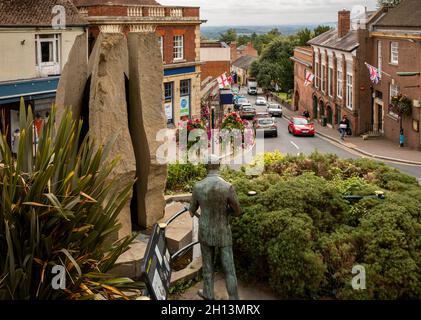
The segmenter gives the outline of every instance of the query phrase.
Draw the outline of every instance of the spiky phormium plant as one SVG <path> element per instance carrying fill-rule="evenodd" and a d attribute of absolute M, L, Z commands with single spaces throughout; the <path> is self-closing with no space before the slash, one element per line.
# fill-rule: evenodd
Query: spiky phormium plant
<path fill-rule="evenodd" d="M 71 111 L 66 111 L 60 123 L 55 124 L 55 106 L 42 130 L 38 144 L 34 144 L 34 132 L 32 111 L 22 101 L 20 111 L 20 123 L 21 133 L 17 158 L 13 157 L 4 134 L 0 139 L 0 195 L 0 299 L 128 299 L 125 293 L 140 289 L 144 285 L 129 279 L 116 279 L 107 274 L 119 256 L 127 250 L 133 238 L 128 237 L 110 245 L 108 240 L 110 235 L 118 230 L 117 216 L 128 200 L 132 189 L 132 182 L 123 185 L 118 181 L 111 179 L 110 175 L 118 160 L 107 161 L 112 141 L 105 146 L 96 148 L 88 133 L 81 143 L 81 134 L 82 122 L 73 121 Z M 52 286 L 53 275 L 52 268 L 56 265 L 64 266 L 66 271 L 66 290 L 55 290 Z"/>

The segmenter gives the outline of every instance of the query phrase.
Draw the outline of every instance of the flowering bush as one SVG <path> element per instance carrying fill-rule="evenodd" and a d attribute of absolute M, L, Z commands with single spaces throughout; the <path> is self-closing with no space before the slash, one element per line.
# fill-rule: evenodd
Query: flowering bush
<path fill-rule="evenodd" d="M 398 96 L 392 97 L 392 102 L 390 106 L 389 107 L 392 112 L 399 115 L 400 116 L 406 115 L 410 116 L 412 112 L 412 108 L 413 104 L 411 99 L 404 95 L 400 94 Z"/>
<path fill-rule="evenodd" d="M 238 129 L 244 132 L 248 123 L 248 122 L 242 119 L 241 118 L 236 112 L 233 112 L 226 115 L 225 116 L 222 123 L 222 129 L 227 129 L 231 130 L 234 129 Z"/>
<path fill-rule="evenodd" d="M 226 139 L 228 138 L 221 133 L 221 137 L 223 148 L 226 148 L 227 144 L 234 143 L 235 138 L 232 136 L 233 130 L 237 130 L 237 134 L 243 137 L 236 137 L 237 139 L 241 139 L 241 148 L 244 149 L 254 144 L 255 135 L 253 130 L 246 131 L 246 129 L 253 129 L 253 126 L 251 122 L 241 119 L 237 112 L 233 112 L 226 115 L 225 116 L 222 123 L 221 129 L 229 130 L 224 134 L 231 136 L 231 139 Z M 233 145 L 234 150 L 236 145 Z"/>
<path fill-rule="evenodd" d="M 209 121 L 210 115 L 210 113 L 209 106 L 205 104 L 202 104 L 201 111 L 201 117 L 202 121 L 206 122 Z"/>

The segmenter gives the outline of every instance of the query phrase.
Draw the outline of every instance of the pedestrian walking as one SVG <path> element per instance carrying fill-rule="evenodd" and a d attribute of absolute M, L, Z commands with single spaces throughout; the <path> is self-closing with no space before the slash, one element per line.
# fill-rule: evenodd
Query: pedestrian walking
<path fill-rule="evenodd" d="M 20 134 L 21 136 L 20 129 L 16 129 L 13 134 L 12 139 L 12 154 L 15 158 L 16 160 L 18 152 L 19 148 Z"/>
<path fill-rule="evenodd" d="M 339 126 L 340 136 L 341 140 L 345 140 L 345 136 L 350 128 L 350 123 L 348 117 L 347 119 L 347 115 L 344 115 L 343 118 L 339 124 Z"/>
<path fill-rule="evenodd" d="M 309 119 L 310 118 L 310 114 L 308 110 L 306 109 L 303 113 L 302 115 L 306 118 Z"/>

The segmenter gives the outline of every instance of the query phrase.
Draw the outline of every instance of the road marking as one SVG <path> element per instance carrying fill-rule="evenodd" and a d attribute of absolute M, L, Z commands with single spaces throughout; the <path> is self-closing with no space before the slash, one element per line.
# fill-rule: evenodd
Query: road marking
<path fill-rule="evenodd" d="M 299 146 L 295 143 L 292 141 L 289 142 L 298 150 L 300 150 Z"/>

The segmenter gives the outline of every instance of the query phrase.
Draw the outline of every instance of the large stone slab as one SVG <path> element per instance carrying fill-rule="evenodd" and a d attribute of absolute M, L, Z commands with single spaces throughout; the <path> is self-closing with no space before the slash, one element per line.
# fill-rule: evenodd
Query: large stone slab
<path fill-rule="evenodd" d="M 154 33 L 129 33 L 128 38 L 129 55 L 130 93 L 129 100 L 130 128 L 137 164 L 137 183 L 136 187 L 137 197 L 137 209 L 138 223 L 143 227 L 150 228 L 164 215 L 165 205 L 164 193 L 167 175 L 167 166 L 159 164 L 156 155 L 159 144 L 156 140 L 156 136 L 159 130 L 166 128 L 166 118 L 163 107 L 163 65 L 157 37 Z"/>
<path fill-rule="evenodd" d="M 59 81 L 56 98 L 57 112 L 58 123 L 64 113 L 65 107 L 69 107 L 72 111 L 74 119 L 79 119 L 81 115 L 84 91 L 87 82 L 88 52 L 86 34 L 83 34 L 76 37 L 74 44 L 70 52 L 67 63 L 64 67 Z"/>
<path fill-rule="evenodd" d="M 116 178 L 119 183 L 124 184 L 135 179 L 136 175 L 136 161 L 129 130 L 128 115 L 128 109 L 126 100 L 125 77 L 124 70 L 127 70 L 128 53 L 127 50 L 127 40 L 123 34 L 107 34 L 101 33 L 98 38 L 91 56 L 89 66 L 91 77 L 91 83 L 89 107 L 89 127 L 91 136 L 95 138 L 97 145 L 104 145 L 117 133 L 118 137 L 109 155 L 110 160 L 120 157 L 120 159 L 110 178 Z M 121 238 L 127 235 L 131 234 L 131 222 L 130 199 L 127 204 L 121 212 L 118 219 L 122 226 L 122 228 L 117 236 Z"/>
<path fill-rule="evenodd" d="M 192 233 L 193 221 L 189 213 L 185 213 L 179 217 L 170 224 L 166 229 L 166 234 L 167 244 L 169 249 L 171 253 L 174 253 L 188 245 L 192 242 Z M 169 220 L 173 216 L 184 209 L 186 204 L 178 202 L 174 202 L 167 205 L 165 209 L 165 214 L 164 218 L 157 222 L 163 223 Z"/>

